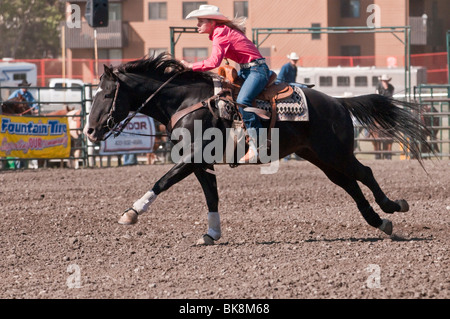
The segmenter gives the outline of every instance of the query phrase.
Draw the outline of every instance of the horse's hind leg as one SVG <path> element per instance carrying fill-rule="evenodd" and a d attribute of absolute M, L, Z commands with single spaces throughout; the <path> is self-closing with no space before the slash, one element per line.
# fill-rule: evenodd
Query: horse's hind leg
<path fill-rule="evenodd" d="M 352 179 L 336 170 L 329 168 L 325 168 L 327 169 L 322 169 L 329 179 L 337 185 L 342 187 L 353 199 L 356 203 L 359 210 L 363 217 L 370 226 L 381 229 L 383 231 L 390 236 L 392 233 L 392 224 L 389 220 L 383 219 L 376 213 L 367 200 L 361 190 L 356 180 Z"/>
<path fill-rule="evenodd" d="M 360 181 L 369 188 L 372 192 L 374 196 L 377 203 L 384 212 L 391 214 L 395 212 L 406 212 L 409 210 L 409 206 L 406 200 L 396 200 L 394 201 L 390 200 L 382 190 L 377 182 L 374 177 L 372 170 L 368 167 L 363 165 L 354 157 L 353 164 L 348 166 L 356 168 L 352 175 L 354 175 L 356 179 Z"/>
<path fill-rule="evenodd" d="M 381 219 L 379 215 L 374 210 L 363 194 L 356 180 L 337 170 L 337 169 L 318 160 L 316 156 L 308 152 L 303 152 L 296 154 L 306 159 L 321 169 L 332 182 L 341 187 L 349 194 L 356 203 L 358 209 L 365 220 L 370 226 L 380 229 L 390 236 L 392 233 L 392 223 L 386 219 Z"/>

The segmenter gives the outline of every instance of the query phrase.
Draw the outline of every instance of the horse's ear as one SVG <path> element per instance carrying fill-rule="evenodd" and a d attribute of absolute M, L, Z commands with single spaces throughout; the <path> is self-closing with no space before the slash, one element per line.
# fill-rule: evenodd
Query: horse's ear
<path fill-rule="evenodd" d="M 113 68 L 111 67 L 109 67 L 104 64 L 104 72 L 107 76 L 108 77 L 112 79 L 115 79 L 116 77 L 113 71 Z"/>

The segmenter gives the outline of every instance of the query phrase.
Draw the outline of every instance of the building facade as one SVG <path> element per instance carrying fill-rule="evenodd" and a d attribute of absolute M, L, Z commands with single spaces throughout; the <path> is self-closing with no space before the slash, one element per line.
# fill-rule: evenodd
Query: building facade
<path fill-rule="evenodd" d="M 450 1 L 442 0 L 287 0 L 280 2 L 265 0 L 249 0 L 245 1 L 223 0 L 194 1 L 180 0 L 109 0 L 109 25 L 105 28 L 97 28 L 98 60 L 128 60 L 165 51 L 171 52 L 170 27 L 186 27 L 195 28 L 197 21 L 183 19 L 188 13 L 203 4 L 212 4 L 220 7 L 221 12 L 229 17 L 244 16 L 248 17 L 246 35 L 252 40 L 254 28 L 280 28 L 288 31 L 267 36 L 260 45 L 261 52 L 268 60 L 271 68 L 277 69 L 287 62 L 286 56 L 294 50 L 301 58 L 300 65 L 305 67 L 348 66 L 403 66 L 406 39 L 402 33 L 359 33 L 355 32 L 335 33 L 306 32 L 299 34 L 293 31 L 298 29 L 327 31 L 328 27 L 399 27 L 411 25 L 411 53 L 446 52 L 445 33 L 450 27 L 448 16 L 450 9 Z M 65 28 L 65 50 L 68 61 L 94 58 L 93 31 L 82 16 L 81 28 Z M 174 54 L 176 58 L 193 61 L 207 58 L 211 51 L 211 44 L 207 35 L 192 33 L 177 33 Z M 67 0 L 67 21 L 74 17 L 71 5 L 77 5 L 84 17 L 86 0 Z M 89 65 L 78 69 L 68 62 L 68 75 L 78 72 L 91 72 Z"/>

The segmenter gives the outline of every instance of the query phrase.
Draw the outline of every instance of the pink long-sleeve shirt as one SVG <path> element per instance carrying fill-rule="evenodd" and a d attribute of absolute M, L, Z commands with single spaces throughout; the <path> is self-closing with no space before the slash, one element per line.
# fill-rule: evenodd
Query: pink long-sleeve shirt
<path fill-rule="evenodd" d="M 205 60 L 193 63 L 192 70 L 197 71 L 207 71 L 219 67 L 224 57 L 230 59 L 240 64 L 248 63 L 256 59 L 262 58 L 262 56 L 257 48 L 244 34 L 225 25 L 220 25 L 215 28 L 209 38 L 213 43 L 211 56 Z"/>

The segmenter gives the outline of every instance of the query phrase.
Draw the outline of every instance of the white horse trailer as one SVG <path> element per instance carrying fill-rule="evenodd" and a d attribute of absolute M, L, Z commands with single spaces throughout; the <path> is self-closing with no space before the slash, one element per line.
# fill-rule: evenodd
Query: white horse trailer
<path fill-rule="evenodd" d="M 25 80 L 33 86 L 37 86 L 37 69 L 36 65 L 32 63 L 20 62 L 13 62 L 6 59 L 3 59 L 4 62 L 0 62 L 0 99 L 6 100 L 15 88 L 17 88 L 20 83 Z M 7 89 L 4 87 L 12 87 Z"/>
<path fill-rule="evenodd" d="M 377 84 L 381 75 L 386 74 L 392 78 L 391 83 L 395 89 L 394 94 L 397 98 L 405 95 L 405 72 L 404 68 L 388 68 L 366 67 L 298 67 L 296 83 L 315 84 L 315 89 L 329 95 L 338 97 L 349 96 L 354 96 L 375 93 Z M 427 75 L 426 68 L 420 67 L 411 67 L 411 90 L 416 86 L 427 83 Z M 279 69 L 274 71 L 278 73 Z"/>

